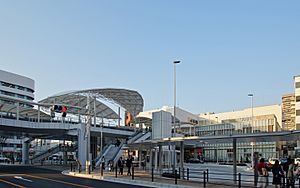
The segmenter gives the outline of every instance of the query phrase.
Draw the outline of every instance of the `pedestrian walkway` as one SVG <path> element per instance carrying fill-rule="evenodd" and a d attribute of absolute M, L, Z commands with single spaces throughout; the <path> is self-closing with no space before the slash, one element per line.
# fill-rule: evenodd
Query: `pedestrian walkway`
<path fill-rule="evenodd" d="M 177 184 L 175 184 L 175 179 L 173 178 L 166 178 L 162 177 L 158 174 L 153 175 L 153 183 L 152 181 L 152 177 L 151 173 L 143 171 L 135 171 L 134 173 L 134 177 L 125 175 L 121 175 L 117 174 L 117 178 L 115 172 L 104 172 L 102 177 L 99 171 L 97 172 L 93 172 L 90 174 L 86 174 L 86 172 L 70 172 L 70 170 L 67 170 L 62 173 L 66 175 L 84 178 L 95 179 L 104 181 L 115 182 L 126 184 L 151 187 L 161 187 L 184 188 L 191 188 L 200 187 L 215 188 L 234 187 L 238 187 L 238 185 L 233 184 L 221 185 L 217 185 L 209 182 L 205 182 L 205 186 L 203 182 L 202 182 L 182 180 L 180 179 L 177 180 Z M 125 171 L 124 174 L 126 174 Z"/>

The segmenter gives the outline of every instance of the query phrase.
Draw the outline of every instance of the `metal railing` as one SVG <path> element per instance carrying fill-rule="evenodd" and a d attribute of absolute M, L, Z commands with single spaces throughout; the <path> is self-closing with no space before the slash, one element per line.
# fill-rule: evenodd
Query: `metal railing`
<path fill-rule="evenodd" d="M 243 188 L 241 187 L 251 188 L 258 187 L 254 184 L 267 183 L 268 185 L 272 185 L 273 176 L 271 172 L 268 177 L 262 178 L 258 177 L 255 182 L 255 176 L 250 174 L 236 173 L 238 174 L 226 173 L 210 172 L 209 169 L 195 169 L 185 168 L 183 169 L 177 168 L 174 173 L 167 170 L 155 171 L 153 167 L 149 171 L 141 170 L 135 166 L 131 166 L 129 171 L 126 166 L 121 170 L 116 164 L 110 171 L 106 171 L 102 168 L 100 171 L 100 175 L 103 176 L 108 175 L 115 178 L 125 178 L 134 180 L 137 179 L 152 182 L 163 182 L 168 184 L 191 185 L 202 187 L 206 187 L 209 185 L 218 185 L 224 187 L 234 187 Z M 287 178 L 283 176 L 281 180 L 283 188 L 289 187 L 288 183 Z M 81 167 L 82 166 L 78 165 L 76 170 L 75 167 L 73 163 L 71 166 L 71 171 L 76 171 L 81 172 Z M 295 179 L 294 183 L 294 187 L 300 187 L 300 179 Z M 235 176 L 237 178 L 232 178 Z"/>

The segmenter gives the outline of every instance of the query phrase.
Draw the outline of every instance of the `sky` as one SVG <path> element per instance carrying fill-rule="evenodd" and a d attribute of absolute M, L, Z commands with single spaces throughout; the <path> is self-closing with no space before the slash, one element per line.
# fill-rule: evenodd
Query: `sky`
<path fill-rule="evenodd" d="M 293 92 L 293 76 L 300 74 L 300 1 L 258 0 L 245 1 L 237 0 L 212 0 L 208 1 L 196 0 L 105 0 L 75 1 L 71 0 L 25 1 L 8 0 L 0 2 L 0 69 L 29 77 L 35 80 L 36 97 L 37 101 L 57 93 L 70 90 L 94 88 L 124 88 L 138 91 L 144 98 L 144 110 L 159 108 L 165 105 L 173 106 L 173 61 L 180 59 L 181 63 L 176 65 L 177 79 L 177 106 L 193 113 L 230 111 L 250 107 L 251 102 L 248 93 L 254 93 L 254 106 L 281 104 L 281 95 Z"/>

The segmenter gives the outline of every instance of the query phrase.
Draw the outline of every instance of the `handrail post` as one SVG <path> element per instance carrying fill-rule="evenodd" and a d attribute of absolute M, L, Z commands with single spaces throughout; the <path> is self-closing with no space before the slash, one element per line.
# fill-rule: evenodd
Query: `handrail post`
<path fill-rule="evenodd" d="M 238 187 L 241 188 L 241 173 L 238 173 Z"/>
<path fill-rule="evenodd" d="M 175 170 L 175 183 L 177 186 L 177 170 Z"/>
<path fill-rule="evenodd" d="M 203 187 L 205 188 L 206 186 L 206 171 L 203 171 Z"/>
<path fill-rule="evenodd" d="M 154 182 L 154 168 L 152 168 L 151 177 L 152 175 L 152 182 Z"/>
<path fill-rule="evenodd" d="M 101 164 L 100 167 L 101 168 L 100 171 L 101 177 L 103 177 L 103 166 Z"/>
<path fill-rule="evenodd" d="M 208 183 L 209 181 L 209 169 L 207 169 L 206 172 L 206 178 L 207 178 L 206 182 Z"/>
<path fill-rule="evenodd" d="M 132 164 L 132 180 L 134 180 L 134 166 Z"/>

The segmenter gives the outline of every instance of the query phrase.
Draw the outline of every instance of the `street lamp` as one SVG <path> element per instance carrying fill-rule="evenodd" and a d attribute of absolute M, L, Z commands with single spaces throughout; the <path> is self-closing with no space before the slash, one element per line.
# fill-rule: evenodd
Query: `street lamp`
<path fill-rule="evenodd" d="M 174 109 L 173 120 L 173 137 L 175 136 L 176 124 L 176 64 L 178 64 L 181 62 L 179 61 L 175 61 L 173 62 L 174 66 L 174 107 L 173 111 Z"/>
<path fill-rule="evenodd" d="M 249 96 L 247 97 L 251 97 L 251 132 L 254 133 L 254 125 L 253 121 L 254 123 L 253 112 L 253 99 L 254 95 L 251 93 L 247 95 Z M 254 142 L 251 142 L 251 156 L 252 168 L 254 168 L 254 161 L 253 157 L 254 151 Z"/>
<path fill-rule="evenodd" d="M 174 66 L 174 107 L 173 111 L 174 109 L 173 120 L 173 129 L 172 136 L 175 137 L 176 129 L 176 64 L 178 64 L 181 62 L 179 61 L 178 60 L 173 62 Z M 175 169 L 176 161 L 175 162 L 176 154 L 176 147 L 174 143 L 173 158 L 173 173 L 175 173 Z"/>

